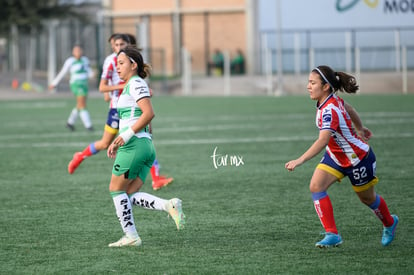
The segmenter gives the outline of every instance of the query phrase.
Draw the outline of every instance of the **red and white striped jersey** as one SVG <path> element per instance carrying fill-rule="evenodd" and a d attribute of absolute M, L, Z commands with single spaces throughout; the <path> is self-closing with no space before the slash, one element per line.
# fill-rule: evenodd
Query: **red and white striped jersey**
<path fill-rule="evenodd" d="M 332 134 L 326 149 L 331 158 L 340 166 L 345 168 L 357 165 L 366 155 L 369 150 L 369 145 L 360 138 L 356 133 L 352 125 L 352 121 L 349 115 L 344 108 L 344 103 L 343 99 L 332 93 L 323 103 L 317 106 L 316 125 L 321 130 L 330 130 Z"/>
<path fill-rule="evenodd" d="M 101 79 L 105 79 L 108 80 L 108 85 L 114 85 L 123 84 L 124 82 L 125 81 L 121 80 L 117 72 L 116 65 L 117 67 L 117 55 L 116 53 L 112 53 L 112 54 L 106 57 L 104 62 L 103 69 L 101 77 Z M 122 91 L 118 90 L 114 90 L 108 94 L 111 96 L 110 104 L 109 108 L 116 108 L 119 97 L 122 92 Z"/>

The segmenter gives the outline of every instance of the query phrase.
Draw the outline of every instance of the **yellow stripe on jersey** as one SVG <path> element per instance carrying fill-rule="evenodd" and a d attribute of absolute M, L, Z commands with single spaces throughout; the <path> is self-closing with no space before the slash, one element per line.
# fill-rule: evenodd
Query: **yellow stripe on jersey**
<path fill-rule="evenodd" d="M 115 129 L 106 124 L 105 123 L 104 131 L 105 131 L 112 134 L 116 135 L 118 133 L 118 129 Z"/>
<path fill-rule="evenodd" d="M 325 164 L 321 163 L 319 163 L 316 168 L 319 169 L 323 170 L 336 177 L 338 179 L 339 183 L 343 177 L 344 179 L 344 174 L 343 174 L 339 171 Z"/>
<path fill-rule="evenodd" d="M 367 190 L 378 183 L 378 181 L 379 181 L 377 177 L 373 177 L 375 178 L 366 184 L 361 186 L 354 186 L 354 185 L 352 186 L 355 192 L 362 192 Z"/>

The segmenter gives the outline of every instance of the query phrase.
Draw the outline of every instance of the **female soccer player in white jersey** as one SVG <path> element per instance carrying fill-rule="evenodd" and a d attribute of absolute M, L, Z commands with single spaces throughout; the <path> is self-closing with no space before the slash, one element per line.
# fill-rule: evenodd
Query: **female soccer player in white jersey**
<path fill-rule="evenodd" d="M 125 83 L 120 79 L 116 70 L 117 60 L 117 53 L 122 49 L 128 45 L 137 43 L 134 36 L 126 34 L 116 34 L 111 35 L 108 41 L 113 49 L 113 53 L 105 58 L 99 89 L 100 92 L 104 93 L 105 100 L 110 102 L 107 120 L 105 126 L 103 135 L 100 140 L 91 143 L 81 152 L 76 152 L 68 165 L 68 173 L 73 174 L 79 165 L 87 158 L 98 153 L 100 150 L 106 150 L 115 137 L 118 132 L 119 126 L 119 120 L 117 110 L 116 108 L 120 93 L 121 93 Z M 164 176 L 159 174 L 159 165 L 156 159 L 151 169 L 152 182 L 152 186 L 155 191 L 167 185 L 173 181 L 173 178 Z"/>
<path fill-rule="evenodd" d="M 49 89 L 54 89 L 59 83 L 67 72 L 70 72 L 70 88 L 72 92 L 76 97 L 77 103 L 75 108 L 73 108 L 67 121 L 66 127 L 72 131 L 76 130 L 75 129 L 74 125 L 79 114 L 85 128 L 92 131 L 93 129 L 89 113 L 86 108 L 86 104 L 88 91 L 88 79 L 92 77 L 93 73 L 89 66 L 89 61 L 87 57 L 83 56 L 83 52 L 80 45 L 75 45 L 72 50 L 72 56 L 67 59 L 66 60 L 60 72 L 50 84 Z"/>
<path fill-rule="evenodd" d="M 136 229 L 132 212 L 132 205 L 137 205 L 147 209 L 151 209 L 165 211 L 171 215 L 175 222 L 177 229 L 182 229 L 186 218 L 182 210 L 182 202 L 178 199 L 165 200 L 139 191 L 145 180 L 155 159 L 156 155 L 149 130 L 149 125 L 154 115 L 150 97 L 150 91 L 144 79 L 149 73 L 150 67 L 143 62 L 143 57 L 137 48 L 133 46 L 128 46 L 118 53 L 117 68 L 120 78 L 124 80 L 126 84 L 117 104 L 117 108 L 120 120 L 119 126 L 120 134 L 109 147 L 107 151 L 108 157 L 115 158 L 109 188 L 120 224 L 125 234 L 119 241 L 109 244 L 110 247 L 131 246 L 141 246 L 141 240 Z"/>
<path fill-rule="evenodd" d="M 333 214 L 333 208 L 327 190 L 331 185 L 345 177 L 349 178 L 354 190 L 362 203 L 370 207 L 383 224 L 382 246 L 387 246 L 393 241 L 398 220 L 397 215 L 391 215 L 384 199 L 373 190 L 378 181 L 376 175 L 376 158 L 374 152 L 367 142 L 371 136 L 370 130 L 364 126 L 356 110 L 336 94 L 337 90 L 348 93 L 354 93 L 359 90 L 354 77 L 342 72 L 336 72 L 327 66 L 319 66 L 310 73 L 307 87 L 311 99 L 317 101 L 316 125 L 319 129 L 319 137 L 302 156 L 285 164 L 285 168 L 291 171 L 316 155 L 326 147 L 326 152 L 315 170 L 310 183 L 310 189 L 314 203 L 315 209 L 326 232 L 324 239 L 316 243 L 316 247 L 330 247 L 339 246 L 342 242 L 342 238 L 338 233 Z"/>

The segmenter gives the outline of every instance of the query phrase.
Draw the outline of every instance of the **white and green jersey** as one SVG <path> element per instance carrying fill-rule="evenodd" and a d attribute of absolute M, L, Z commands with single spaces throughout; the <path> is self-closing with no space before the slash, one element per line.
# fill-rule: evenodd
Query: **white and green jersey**
<path fill-rule="evenodd" d="M 83 82 L 84 82 L 90 78 L 93 74 L 89 66 L 89 61 L 87 57 L 83 56 L 79 59 L 76 59 L 76 58 L 72 56 L 67 59 L 64 64 L 61 70 L 54 80 L 52 81 L 51 85 L 56 86 L 62 79 L 67 72 L 70 71 L 70 83 Z"/>
<path fill-rule="evenodd" d="M 120 134 L 126 130 L 134 124 L 138 120 L 142 113 L 142 111 L 139 107 L 137 103 L 142 98 L 150 97 L 150 91 L 148 86 L 144 79 L 143 79 L 138 76 L 133 76 L 128 82 L 125 86 L 119 98 L 117 105 L 117 109 L 119 117 L 119 124 Z M 139 132 L 134 135 L 140 138 L 147 138 L 151 139 L 151 134 L 149 133 L 149 129 L 148 125 Z"/>

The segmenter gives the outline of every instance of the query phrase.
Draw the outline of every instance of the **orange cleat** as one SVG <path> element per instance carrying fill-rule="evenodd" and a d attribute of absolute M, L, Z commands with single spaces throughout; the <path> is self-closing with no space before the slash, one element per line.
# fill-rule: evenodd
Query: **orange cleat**
<path fill-rule="evenodd" d="M 154 190 L 157 190 L 169 184 L 173 181 L 173 178 L 171 177 L 167 178 L 164 176 L 161 175 L 157 177 L 157 179 L 152 181 L 152 186 Z"/>
<path fill-rule="evenodd" d="M 68 170 L 69 174 L 73 174 L 77 168 L 81 163 L 84 159 L 83 154 L 81 152 L 77 152 L 73 155 L 73 159 L 69 162 L 68 166 Z"/>

